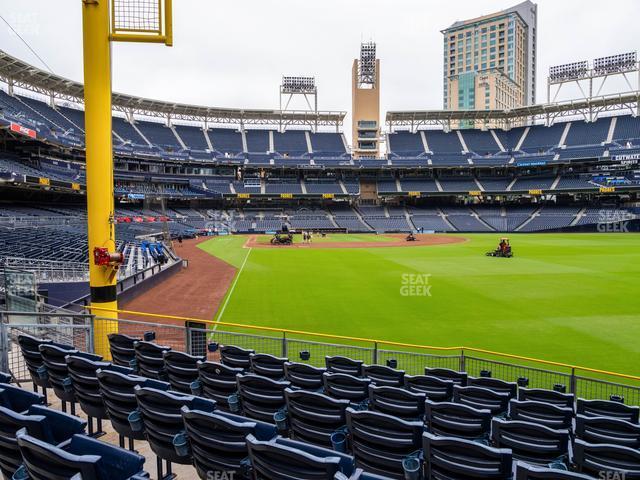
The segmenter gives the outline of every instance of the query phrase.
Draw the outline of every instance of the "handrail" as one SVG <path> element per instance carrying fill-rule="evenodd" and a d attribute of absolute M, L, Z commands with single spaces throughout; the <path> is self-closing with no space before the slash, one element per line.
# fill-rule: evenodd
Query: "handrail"
<path fill-rule="evenodd" d="M 640 376 L 637 376 L 570 364 L 499 352 L 479 348 L 462 346 L 450 347 L 444 347 L 421 345 L 391 341 L 312 332 L 263 326 L 250 325 L 228 322 L 217 321 L 188 317 L 158 314 L 128 310 L 114 309 L 92 306 L 87 306 L 87 310 L 135 315 L 203 323 L 211 325 L 220 325 L 257 330 L 276 332 L 287 334 L 295 334 L 337 339 L 381 344 L 409 348 L 414 348 L 427 350 L 446 351 L 463 350 L 467 352 L 481 353 L 553 366 L 593 373 L 613 376 L 630 380 L 640 381 Z M 117 319 L 103 318 L 107 320 L 117 321 Z"/>

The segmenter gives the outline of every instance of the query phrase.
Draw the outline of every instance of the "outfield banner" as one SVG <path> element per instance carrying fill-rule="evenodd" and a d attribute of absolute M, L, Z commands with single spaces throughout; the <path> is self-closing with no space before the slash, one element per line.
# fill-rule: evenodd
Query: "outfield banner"
<path fill-rule="evenodd" d="M 322 198 L 325 199 L 332 199 L 336 196 L 332 193 L 324 193 L 323 195 L 322 193 Z"/>
<path fill-rule="evenodd" d="M 246 199 L 250 198 L 250 194 L 248 193 L 237 193 L 237 198 Z"/>
<path fill-rule="evenodd" d="M 291 193 L 281 193 L 280 196 L 280 198 L 285 199 L 291 199 L 293 198 L 293 194 Z"/>
<path fill-rule="evenodd" d="M 481 196 L 482 194 L 483 193 L 479 190 L 473 190 L 475 191 L 470 191 L 467 193 L 471 196 Z"/>
<path fill-rule="evenodd" d="M 600 193 L 614 193 L 615 191 L 615 187 L 600 187 L 599 190 Z"/>
<path fill-rule="evenodd" d="M 421 193 L 422 192 L 416 191 L 411 191 L 407 194 L 411 197 L 420 197 Z"/>
<path fill-rule="evenodd" d="M 542 195 L 543 193 L 544 192 L 540 189 L 531 189 L 529 190 L 528 191 L 529 195 Z"/>
<path fill-rule="evenodd" d="M 50 184 L 50 179 L 45 177 L 39 177 L 39 183 L 40 185 L 49 186 Z"/>
<path fill-rule="evenodd" d="M 36 136 L 36 131 L 13 122 L 10 125 L 10 130 L 13 132 L 18 133 L 22 135 L 28 136 L 35 139 L 37 135 Z"/>
<path fill-rule="evenodd" d="M 81 189 L 81 185 L 78 183 L 73 183 L 71 184 L 72 190 L 79 191 Z"/>

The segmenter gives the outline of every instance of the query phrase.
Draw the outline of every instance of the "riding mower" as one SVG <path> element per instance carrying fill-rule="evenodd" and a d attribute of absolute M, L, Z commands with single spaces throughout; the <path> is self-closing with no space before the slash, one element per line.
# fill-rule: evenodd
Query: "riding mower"
<path fill-rule="evenodd" d="M 500 242 L 496 250 L 492 251 L 486 253 L 486 256 L 506 258 L 512 258 L 513 256 L 512 247 L 511 249 L 509 238 L 503 237 Z"/>

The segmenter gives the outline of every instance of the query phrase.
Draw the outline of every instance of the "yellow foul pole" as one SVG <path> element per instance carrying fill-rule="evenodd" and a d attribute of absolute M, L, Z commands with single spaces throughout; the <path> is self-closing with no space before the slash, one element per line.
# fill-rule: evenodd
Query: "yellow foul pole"
<path fill-rule="evenodd" d="M 110 309 L 117 309 L 116 278 L 116 269 L 109 265 L 103 266 L 97 265 L 94 256 L 94 250 L 99 247 L 111 253 L 116 251 L 113 217 L 114 208 L 113 183 L 111 76 L 111 57 L 109 0 L 82 0 L 83 16 L 83 36 L 86 160 L 86 177 L 90 286 L 92 306 Z M 106 358 L 110 357 L 106 334 L 117 332 L 117 322 L 113 321 L 108 331 L 101 329 L 99 336 L 95 335 L 94 342 L 95 352 Z M 117 313 L 103 311 L 99 315 L 108 317 L 117 318 Z"/>

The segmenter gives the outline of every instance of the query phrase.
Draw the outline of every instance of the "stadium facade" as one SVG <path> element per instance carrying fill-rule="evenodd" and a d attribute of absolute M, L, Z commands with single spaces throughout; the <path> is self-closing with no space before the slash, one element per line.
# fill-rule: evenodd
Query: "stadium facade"
<path fill-rule="evenodd" d="M 458 21 L 442 31 L 443 35 L 443 52 L 444 110 L 501 110 L 534 104 L 536 100 L 537 28 L 537 6 L 528 0 L 515 6 L 502 11 L 463 21 Z M 460 126 L 470 126 L 464 123 Z"/>

